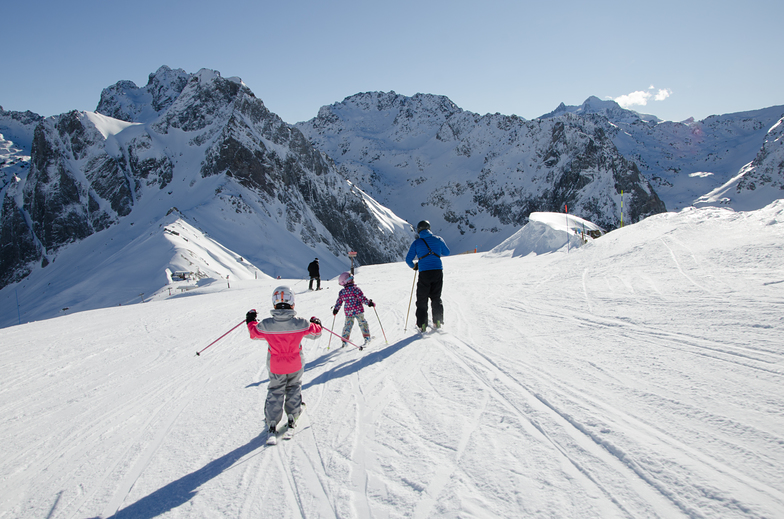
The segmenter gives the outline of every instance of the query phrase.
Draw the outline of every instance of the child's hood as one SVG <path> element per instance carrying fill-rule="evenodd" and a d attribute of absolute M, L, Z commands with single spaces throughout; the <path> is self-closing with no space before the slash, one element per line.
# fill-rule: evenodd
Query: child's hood
<path fill-rule="evenodd" d="M 275 321 L 282 321 L 289 320 L 293 318 L 297 315 L 296 311 L 293 309 L 273 309 L 269 311 Z"/>

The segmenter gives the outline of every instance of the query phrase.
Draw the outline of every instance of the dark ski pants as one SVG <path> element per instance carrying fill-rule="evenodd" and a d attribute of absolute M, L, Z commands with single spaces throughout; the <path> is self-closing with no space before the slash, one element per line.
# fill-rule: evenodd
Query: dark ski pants
<path fill-rule="evenodd" d="M 265 418 L 267 427 L 277 424 L 283 416 L 284 409 L 288 417 L 296 419 L 299 415 L 301 411 L 301 392 L 302 378 L 304 371 L 304 362 L 303 368 L 296 372 L 289 374 L 274 374 L 269 372 L 269 382 L 267 396 L 265 406 Z"/>
<path fill-rule="evenodd" d="M 309 290 L 313 290 L 313 284 L 314 278 L 316 281 L 316 290 L 319 290 L 320 288 L 320 276 L 318 277 L 311 277 L 310 279 L 309 286 Z"/>
<path fill-rule="evenodd" d="M 443 307 L 441 298 L 441 294 L 443 285 L 443 270 L 429 270 L 419 272 L 419 278 L 416 291 L 416 313 L 417 327 L 420 328 L 428 322 L 428 301 L 430 301 L 432 311 L 433 321 L 443 322 Z"/>

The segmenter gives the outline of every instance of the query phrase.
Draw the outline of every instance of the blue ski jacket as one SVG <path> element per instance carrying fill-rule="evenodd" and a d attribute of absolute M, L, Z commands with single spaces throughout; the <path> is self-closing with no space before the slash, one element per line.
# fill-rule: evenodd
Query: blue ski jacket
<path fill-rule="evenodd" d="M 433 234 L 428 230 L 422 230 L 419 234 L 419 238 L 412 243 L 405 260 L 409 267 L 414 268 L 414 258 L 419 257 L 418 271 L 439 270 L 443 270 L 442 260 L 439 258 L 450 255 L 450 251 L 442 238 Z"/>

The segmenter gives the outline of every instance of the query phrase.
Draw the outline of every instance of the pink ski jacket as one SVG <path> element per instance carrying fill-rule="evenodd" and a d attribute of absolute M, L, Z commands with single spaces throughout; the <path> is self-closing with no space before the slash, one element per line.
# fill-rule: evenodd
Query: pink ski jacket
<path fill-rule="evenodd" d="M 266 340 L 268 344 L 268 351 L 270 355 L 270 371 L 274 374 L 290 374 L 299 371 L 303 366 L 300 354 L 302 338 L 306 337 L 313 340 L 321 336 L 322 327 L 305 319 L 296 317 L 296 312 L 292 309 L 271 309 L 272 318 L 267 318 L 259 322 L 254 321 L 247 324 L 251 339 L 259 339 Z"/>

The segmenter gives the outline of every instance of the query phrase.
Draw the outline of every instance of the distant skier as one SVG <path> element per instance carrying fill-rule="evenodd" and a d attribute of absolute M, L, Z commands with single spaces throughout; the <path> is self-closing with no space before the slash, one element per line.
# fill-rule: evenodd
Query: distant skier
<path fill-rule="evenodd" d="M 246 321 L 251 339 L 267 340 L 268 346 L 267 365 L 269 372 L 269 381 L 265 407 L 265 419 L 270 439 L 275 437 L 277 423 L 281 420 L 284 408 L 288 418 L 288 427 L 292 431 L 301 412 L 301 387 L 305 361 L 302 355 L 301 341 L 304 337 L 315 339 L 321 336 L 321 321 L 315 317 L 311 317 L 310 321 L 296 317 L 294 295 L 289 287 L 279 286 L 274 291 L 272 297 L 273 308 L 270 312 L 273 317 L 257 322 L 257 310 L 250 310 L 246 315 Z"/>
<path fill-rule="evenodd" d="M 310 278 L 309 286 L 309 290 L 313 291 L 313 284 L 314 278 L 316 281 L 316 290 L 320 290 L 320 275 L 318 258 L 315 258 L 308 266 L 308 270 Z"/>
<path fill-rule="evenodd" d="M 337 315 L 342 305 L 345 304 L 344 311 L 346 319 L 342 334 L 343 340 L 342 346 L 345 347 L 356 319 L 359 324 L 364 340 L 364 346 L 370 342 L 370 337 L 369 326 L 364 316 L 364 304 L 370 307 L 376 307 L 373 301 L 366 298 L 360 288 L 354 284 L 354 279 L 351 273 L 345 272 L 339 276 L 339 284 L 345 287 L 339 291 L 338 298 L 333 308 L 333 315 Z"/>
<path fill-rule="evenodd" d="M 449 255 L 450 251 L 442 238 L 431 233 L 430 224 L 427 220 L 419 221 L 417 228 L 418 238 L 411 245 L 405 260 L 410 267 L 419 271 L 419 278 L 416 291 L 416 326 L 420 332 L 426 331 L 428 320 L 428 300 L 430 300 L 434 325 L 438 329 L 443 323 L 443 306 L 441 298 L 443 283 L 443 268 L 441 257 Z M 412 260 L 416 257 L 420 260 L 416 263 Z"/>

